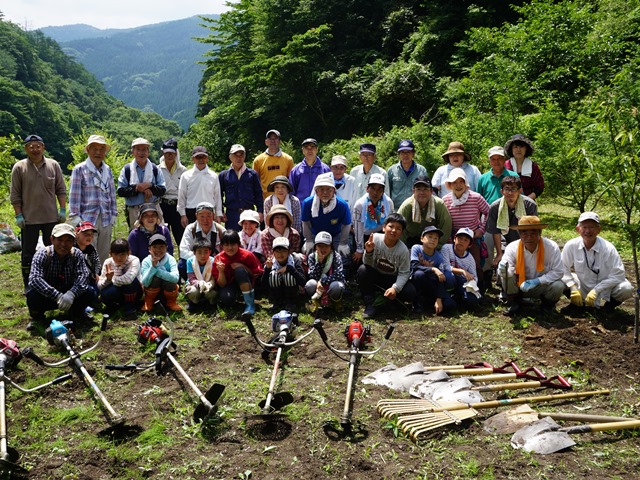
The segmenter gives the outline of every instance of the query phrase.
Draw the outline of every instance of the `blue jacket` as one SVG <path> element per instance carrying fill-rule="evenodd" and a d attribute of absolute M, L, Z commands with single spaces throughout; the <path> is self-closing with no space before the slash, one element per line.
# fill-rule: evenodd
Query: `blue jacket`
<path fill-rule="evenodd" d="M 310 167 L 305 160 L 295 166 L 289 174 L 289 179 L 293 187 L 293 194 L 299 199 L 302 205 L 303 201 L 311 196 L 316 178 L 321 174 L 330 172 L 330 167 L 323 163 L 318 156 L 316 158 L 316 162 Z"/>

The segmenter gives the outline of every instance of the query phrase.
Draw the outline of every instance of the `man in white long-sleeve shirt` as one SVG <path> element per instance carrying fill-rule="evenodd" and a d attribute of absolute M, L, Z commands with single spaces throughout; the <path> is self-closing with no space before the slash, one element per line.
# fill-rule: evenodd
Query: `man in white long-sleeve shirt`
<path fill-rule="evenodd" d="M 538 217 L 525 215 L 520 218 L 517 226 L 509 227 L 519 231 L 520 239 L 507 245 L 498 269 L 498 273 L 501 283 L 506 291 L 509 308 L 504 313 L 509 316 L 513 316 L 520 310 L 522 298 L 539 298 L 543 312 L 551 312 L 563 293 L 565 286 L 561 279 L 563 274 L 560 249 L 554 241 L 542 237 L 542 229 L 548 226 L 543 224 Z"/>
<path fill-rule="evenodd" d="M 603 308 L 610 311 L 633 295 L 633 286 L 625 277 L 625 270 L 621 259 L 614 245 L 598 236 L 601 230 L 600 217 L 594 212 L 585 212 L 580 215 L 576 229 L 580 236 L 570 240 L 564 246 L 561 257 L 564 271 L 563 281 L 570 290 L 570 302 L 573 307 L 590 307 Z"/>
<path fill-rule="evenodd" d="M 219 181 L 217 174 L 208 168 L 207 164 L 209 159 L 208 153 L 205 147 L 199 146 L 195 146 L 192 151 L 191 156 L 194 166 L 181 176 L 178 192 L 177 210 L 181 217 L 181 223 L 184 228 L 191 223 L 195 222 L 196 207 L 202 202 L 207 202 L 213 205 L 215 213 L 215 219 L 218 223 L 223 221 L 222 199 Z"/>

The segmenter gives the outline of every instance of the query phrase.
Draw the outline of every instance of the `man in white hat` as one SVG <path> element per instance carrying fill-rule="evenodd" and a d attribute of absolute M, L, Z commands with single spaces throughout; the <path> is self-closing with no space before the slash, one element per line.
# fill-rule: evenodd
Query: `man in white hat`
<path fill-rule="evenodd" d="M 386 217 L 394 211 L 394 204 L 391 198 L 384 193 L 385 187 L 385 178 L 380 174 L 371 174 L 367 188 L 367 193 L 357 201 L 353 209 L 353 223 L 356 248 L 352 258 L 355 263 L 361 262 L 364 252 L 364 244 L 372 233 L 381 233 Z"/>
<path fill-rule="evenodd" d="M 256 210 L 259 215 L 259 221 L 263 222 L 264 199 L 259 177 L 256 171 L 247 167 L 245 163 L 246 153 L 244 146 L 239 144 L 235 144 L 230 147 L 229 158 L 231 164 L 230 168 L 221 172 L 218 177 L 221 193 L 223 200 L 225 225 L 227 229 L 240 230 L 238 221 L 242 212 L 246 210 Z"/>
<path fill-rule="evenodd" d="M 29 278 L 29 287 L 26 295 L 30 318 L 27 330 L 35 330 L 38 326 L 45 327 L 45 312 L 56 309 L 69 313 L 70 318 L 75 321 L 87 319 L 85 308 L 96 299 L 94 293 L 89 287 L 89 271 L 85 262 L 84 255 L 79 249 L 73 246 L 76 238 L 75 228 L 67 223 L 60 223 L 54 227 L 50 238 L 51 244 L 35 254 Z"/>
<path fill-rule="evenodd" d="M 149 203 L 158 204 L 160 199 L 166 192 L 165 180 L 161 170 L 149 160 L 150 145 L 149 141 L 143 138 L 137 138 L 132 141 L 131 152 L 134 158 L 132 162 L 125 165 L 119 175 L 117 192 L 118 196 L 124 197 L 128 215 L 127 219 L 130 231 L 139 217 L 139 210 L 142 204 Z M 162 212 L 158 207 L 158 213 L 162 220 Z"/>
<path fill-rule="evenodd" d="M 347 165 L 347 160 L 345 156 L 341 155 L 332 156 L 330 168 L 333 175 L 336 189 L 336 195 L 346 201 L 351 211 L 352 211 L 356 201 L 358 200 L 355 189 L 355 179 L 350 174 L 346 173 Z"/>
<path fill-rule="evenodd" d="M 508 309 L 504 313 L 509 316 L 515 315 L 521 309 L 521 302 L 523 298 L 540 298 L 542 312 L 553 311 L 565 288 L 562 278 L 563 273 L 560 249 L 554 241 L 542 237 L 542 230 L 549 225 L 541 223 L 539 217 L 526 215 L 519 219 L 518 225 L 510 227 L 519 231 L 520 239 L 509 244 L 498 267 L 498 275 L 507 296 Z"/>
<path fill-rule="evenodd" d="M 632 297 L 634 290 L 632 285 L 625 277 L 625 270 L 621 259 L 614 245 L 599 236 L 601 230 L 600 217 L 594 212 L 584 212 L 579 217 L 576 230 L 580 236 L 570 240 L 565 245 L 561 255 L 564 272 L 563 281 L 570 290 L 570 301 L 572 306 L 577 307 L 585 306 L 598 308 L 603 307 L 606 311 L 611 311 L 626 300 Z"/>
<path fill-rule="evenodd" d="M 43 139 L 37 135 L 29 135 L 24 140 L 24 148 L 28 158 L 19 161 L 13 166 L 11 174 L 10 201 L 14 209 L 16 225 L 21 229 L 21 240 L 22 248 L 21 261 L 23 282 L 26 289 L 32 260 L 41 234 L 45 245 L 49 245 L 52 230 L 56 223 L 66 221 L 66 186 L 60 165 L 53 159 L 45 157 L 45 145 Z M 59 208 L 55 205 L 57 200 Z"/>
<path fill-rule="evenodd" d="M 505 168 L 506 157 L 503 146 L 493 146 L 488 152 L 490 170 L 481 175 L 478 181 L 476 192 L 483 196 L 490 206 L 497 200 L 502 197 L 502 181 L 505 177 L 510 176 L 518 177 L 517 173 Z M 488 286 L 491 282 L 493 272 L 494 248 L 494 238 L 492 234 L 485 234 L 484 239 L 487 246 L 488 255 L 483 266 L 484 283 Z"/>
<path fill-rule="evenodd" d="M 70 223 L 77 226 L 82 222 L 89 222 L 95 226 L 96 231 L 92 243 L 97 252 L 101 263 L 109 257 L 109 253 L 112 234 L 112 227 L 116 224 L 117 210 L 115 184 L 111 168 L 106 163 L 106 156 L 110 150 L 110 146 L 102 135 L 91 135 L 88 139 L 84 150 L 88 156 L 86 160 L 73 168 L 71 175 L 69 195 L 69 211 Z"/>
<path fill-rule="evenodd" d="M 304 253 L 308 254 L 313 250 L 315 237 L 319 232 L 324 231 L 332 235 L 334 250 L 338 251 L 342 257 L 345 264 L 349 263 L 350 252 L 348 242 L 352 221 L 351 213 L 347 204 L 344 200 L 336 196 L 336 189 L 332 174 L 328 172 L 317 177 L 314 187 L 314 195 L 306 199 L 302 206 L 302 218 L 305 243 Z"/>
<path fill-rule="evenodd" d="M 191 156 L 194 166 L 183 175 L 180 181 L 178 196 L 177 208 L 178 212 L 181 216 L 181 223 L 185 228 L 196 220 L 196 207 L 202 202 L 209 202 L 213 207 L 216 222 L 222 222 L 223 218 L 222 200 L 218 175 L 212 170 L 208 168 L 209 155 L 207 149 L 202 146 L 197 146 L 192 149 Z"/>

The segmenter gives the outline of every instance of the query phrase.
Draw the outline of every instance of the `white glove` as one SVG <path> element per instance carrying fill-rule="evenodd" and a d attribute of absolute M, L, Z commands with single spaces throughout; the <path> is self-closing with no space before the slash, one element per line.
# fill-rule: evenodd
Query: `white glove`
<path fill-rule="evenodd" d="M 203 281 L 198 281 L 198 288 L 200 292 L 200 293 L 205 294 L 210 291 L 211 287 L 211 284 L 212 283 L 201 280 Z"/>
<path fill-rule="evenodd" d="M 185 290 L 185 294 L 188 295 L 193 293 L 197 291 L 198 289 L 199 288 L 195 285 L 188 284 L 190 285 L 186 285 Z"/>
<path fill-rule="evenodd" d="M 350 255 L 350 249 L 348 244 L 340 244 L 337 249 L 339 254 L 343 257 L 349 257 Z"/>
<path fill-rule="evenodd" d="M 67 291 L 67 292 L 63 294 L 58 298 L 57 303 L 60 310 L 64 311 L 68 311 L 72 306 L 75 298 L 75 294 L 71 291 Z"/>

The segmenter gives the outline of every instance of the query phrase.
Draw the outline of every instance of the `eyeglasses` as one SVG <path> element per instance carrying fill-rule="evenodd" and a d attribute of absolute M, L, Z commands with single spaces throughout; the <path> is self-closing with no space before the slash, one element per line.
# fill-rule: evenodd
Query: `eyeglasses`
<path fill-rule="evenodd" d="M 519 191 L 520 189 L 516 187 L 503 187 L 501 191 L 511 193 Z"/>

